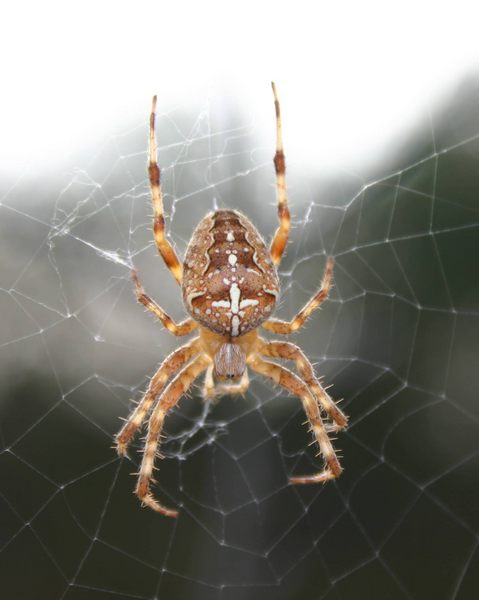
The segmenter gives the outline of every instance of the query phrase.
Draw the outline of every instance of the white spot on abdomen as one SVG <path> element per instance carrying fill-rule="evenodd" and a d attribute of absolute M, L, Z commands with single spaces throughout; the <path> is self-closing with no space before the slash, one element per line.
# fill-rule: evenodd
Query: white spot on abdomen
<path fill-rule="evenodd" d="M 228 231 L 226 237 L 227 241 L 231 242 L 235 241 L 235 239 L 234 235 L 232 231 Z"/>
<path fill-rule="evenodd" d="M 246 299 L 240 302 L 240 308 L 245 308 L 249 306 L 255 306 L 259 304 L 259 302 L 258 300 L 250 299 Z"/>
<path fill-rule="evenodd" d="M 193 291 L 187 295 L 186 300 L 188 305 L 190 306 L 191 310 L 193 310 L 192 301 L 196 298 L 201 296 L 205 294 L 206 292 L 205 290 L 201 291 L 195 290 Z"/>
<path fill-rule="evenodd" d="M 213 301 L 212 304 L 213 307 L 229 308 L 230 306 L 230 301 L 220 300 L 218 301 Z"/>
<path fill-rule="evenodd" d="M 234 315 L 231 320 L 231 335 L 235 337 L 236 336 L 238 336 L 239 332 L 239 328 L 240 320 L 238 316 Z"/>
<path fill-rule="evenodd" d="M 231 310 L 233 314 L 237 314 L 239 309 L 239 301 L 241 292 L 237 284 L 238 283 L 233 283 L 230 288 Z"/>
<path fill-rule="evenodd" d="M 228 261 L 231 266 L 235 266 L 235 265 L 237 261 L 237 256 L 233 254 L 230 254 L 228 257 Z"/>
<path fill-rule="evenodd" d="M 272 289 L 267 289 L 266 286 L 263 285 L 263 290 L 267 293 L 274 296 L 275 298 L 278 297 L 278 290 Z"/>

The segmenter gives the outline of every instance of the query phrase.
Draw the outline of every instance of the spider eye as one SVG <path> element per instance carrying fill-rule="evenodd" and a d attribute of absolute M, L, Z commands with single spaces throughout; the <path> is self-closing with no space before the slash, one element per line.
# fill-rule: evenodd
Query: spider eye
<path fill-rule="evenodd" d="M 215 375 L 220 378 L 225 379 L 235 379 L 242 376 L 246 368 L 246 356 L 240 346 L 236 344 L 226 343 L 221 345 L 215 355 L 214 360 Z"/>

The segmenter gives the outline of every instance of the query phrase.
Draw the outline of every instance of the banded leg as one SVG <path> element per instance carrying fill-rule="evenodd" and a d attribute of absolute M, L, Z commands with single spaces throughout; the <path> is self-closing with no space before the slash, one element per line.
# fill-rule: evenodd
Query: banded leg
<path fill-rule="evenodd" d="M 290 214 L 287 203 L 287 198 L 285 178 L 286 162 L 283 147 L 282 130 L 280 106 L 275 84 L 272 81 L 272 86 L 274 97 L 276 120 L 276 152 L 274 158 L 274 162 L 276 177 L 278 208 L 279 226 L 274 235 L 270 249 L 271 257 L 274 264 L 278 266 L 287 243 L 290 229 Z"/>
<path fill-rule="evenodd" d="M 262 327 L 277 334 L 289 334 L 302 327 L 310 315 L 315 310 L 326 300 L 329 295 L 330 290 L 332 286 L 332 277 L 334 265 L 334 258 L 328 257 L 325 271 L 323 275 L 321 286 L 319 290 L 296 315 L 290 322 L 277 319 L 271 319 L 263 323 Z"/>
<path fill-rule="evenodd" d="M 165 328 L 167 328 L 174 336 L 183 336 L 188 334 L 198 327 L 197 323 L 193 319 L 189 318 L 183 321 L 178 324 L 158 305 L 146 294 L 144 288 L 139 280 L 137 272 L 133 269 L 132 276 L 135 286 L 135 292 L 137 300 L 160 319 Z"/>
<path fill-rule="evenodd" d="M 199 338 L 195 338 L 189 344 L 182 347 L 173 352 L 164 360 L 159 368 L 150 381 L 148 388 L 143 397 L 127 420 L 122 428 L 116 436 L 116 445 L 117 451 L 120 456 L 125 456 L 128 446 L 137 430 L 141 425 L 149 411 L 153 403 L 165 385 L 169 377 L 185 365 L 200 349 Z"/>
<path fill-rule="evenodd" d="M 297 369 L 300 375 L 327 414 L 335 424 L 335 430 L 340 430 L 347 426 L 348 422 L 348 418 L 339 408 L 326 392 L 315 375 L 312 364 L 299 347 L 289 342 L 262 340 L 263 344 L 260 349 L 261 354 L 271 357 L 276 357 L 294 361 Z"/>
<path fill-rule="evenodd" d="M 194 359 L 192 363 L 184 367 L 168 385 L 163 392 L 149 420 L 148 431 L 138 481 L 135 492 L 143 504 L 166 516 L 176 517 L 179 512 L 165 507 L 153 498 L 150 488 L 155 459 L 164 421 L 167 414 L 176 404 L 180 398 L 189 388 L 193 382 L 211 363 L 211 359 L 206 354 L 201 354 Z"/>
<path fill-rule="evenodd" d="M 168 240 L 165 234 L 165 224 L 163 202 L 160 179 L 161 179 L 161 172 L 157 160 L 157 145 L 155 131 L 156 105 L 157 97 L 153 95 L 152 104 L 152 108 L 150 116 L 149 139 L 149 160 L 148 169 L 151 191 L 154 214 L 153 229 L 157 247 L 166 265 L 172 273 L 177 282 L 181 284 L 183 267 L 179 260 L 173 247 Z"/>
<path fill-rule="evenodd" d="M 282 386 L 296 396 L 300 397 L 316 440 L 326 464 L 325 468 L 317 474 L 294 477 L 290 478 L 290 482 L 294 484 L 303 484 L 324 482 L 338 477 L 342 472 L 342 468 L 340 464 L 321 418 L 318 404 L 305 383 L 300 380 L 298 376 L 282 366 L 255 356 L 248 363 L 254 370 Z"/>

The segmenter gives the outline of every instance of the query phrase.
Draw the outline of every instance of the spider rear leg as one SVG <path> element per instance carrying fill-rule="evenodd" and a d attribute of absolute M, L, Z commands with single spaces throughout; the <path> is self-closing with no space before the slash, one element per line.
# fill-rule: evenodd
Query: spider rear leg
<path fill-rule="evenodd" d="M 286 335 L 291 333 L 302 327 L 310 315 L 315 310 L 328 298 L 332 285 L 332 279 L 334 264 L 334 258 L 328 257 L 325 271 L 323 275 L 321 286 L 317 293 L 313 296 L 290 322 L 277 319 L 271 319 L 263 323 L 262 327 L 277 334 L 282 334 Z"/>
<path fill-rule="evenodd" d="M 276 152 L 274 158 L 274 162 L 276 178 L 279 226 L 274 235 L 270 250 L 272 260 L 276 267 L 279 264 L 288 240 L 290 225 L 290 214 L 287 203 L 287 198 L 285 178 L 285 174 L 286 166 L 283 145 L 281 116 L 280 105 L 275 85 L 272 81 L 272 86 L 274 97 L 276 120 Z"/>
<path fill-rule="evenodd" d="M 122 428 L 116 436 L 116 445 L 117 451 L 120 456 L 125 456 L 128 446 L 137 430 L 141 425 L 149 411 L 153 403 L 171 375 L 172 375 L 186 364 L 193 356 L 199 352 L 199 338 L 196 338 L 188 344 L 183 346 L 172 353 L 166 358 L 151 379 L 149 386 L 143 397 L 129 417 Z"/>
<path fill-rule="evenodd" d="M 289 342 L 262 340 L 263 344 L 260 350 L 261 354 L 272 357 L 277 357 L 294 361 L 299 373 L 318 401 L 324 410 L 335 424 L 335 430 L 339 430 L 345 428 L 348 423 L 348 418 L 339 408 L 331 398 L 315 376 L 312 364 L 299 347 Z"/>
<path fill-rule="evenodd" d="M 148 169 L 151 191 L 154 214 L 153 228 L 156 245 L 166 265 L 172 273 L 177 282 L 181 284 L 183 268 L 172 245 L 168 240 L 165 234 L 165 225 L 163 199 L 161 188 L 161 172 L 157 160 L 157 146 L 155 130 L 156 106 L 157 98 L 155 95 L 152 100 L 152 107 L 150 116 L 149 137 L 149 160 Z"/>
<path fill-rule="evenodd" d="M 295 484 L 318 483 L 337 478 L 343 471 L 321 418 L 319 407 L 308 387 L 299 377 L 284 367 L 273 362 L 264 360 L 256 356 L 248 363 L 254 370 L 285 388 L 294 395 L 300 397 L 316 440 L 326 464 L 325 468 L 317 474 L 294 477 L 290 478 L 290 482 Z"/>
<path fill-rule="evenodd" d="M 147 436 L 138 481 L 135 492 L 143 504 L 166 516 L 176 517 L 178 512 L 164 506 L 155 500 L 150 490 L 155 457 L 162 457 L 157 453 L 164 421 L 167 414 L 177 403 L 180 398 L 189 388 L 193 382 L 211 363 L 211 359 L 206 354 L 200 354 L 191 363 L 184 367 L 168 385 L 163 392 L 149 420 Z"/>

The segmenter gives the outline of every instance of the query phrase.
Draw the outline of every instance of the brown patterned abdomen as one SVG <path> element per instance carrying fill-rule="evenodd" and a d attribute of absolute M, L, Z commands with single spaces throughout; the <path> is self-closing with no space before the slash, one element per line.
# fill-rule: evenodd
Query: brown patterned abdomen
<path fill-rule="evenodd" d="M 254 329 L 271 316 L 279 293 L 279 283 L 277 273 L 263 239 L 249 219 L 237 211 L 229 210 L 220 210 L 205 216 L 194 231 L 186 252 L 182 287 L 184 304 L 191 316 L 202 325 L 217 333 L 231 337 L 236 337 Z"/>

